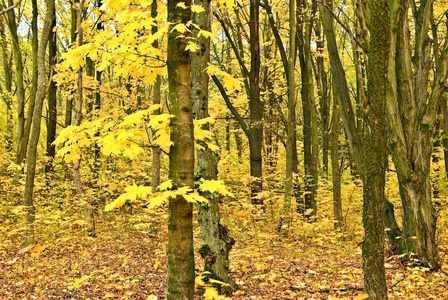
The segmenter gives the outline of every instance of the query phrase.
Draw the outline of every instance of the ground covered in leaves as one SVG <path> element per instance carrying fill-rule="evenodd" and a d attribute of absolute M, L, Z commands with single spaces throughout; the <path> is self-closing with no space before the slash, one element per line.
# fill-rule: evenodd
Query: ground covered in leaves
<path fill-rule="evenodd" d="M 97 234 L 95 238 L 86 236 L 83 230 L 82 208 L 70 181 L 59 177 L 47 182 L 42 176 L 36 189 L 37 214 L 36 219 L 36 245 L 22 248 L 23 213 L 19 205 L 21 192 L 4 173 L 0 182 L 0 299 L 164 299 L 166 284 L 166 211 L 163 207 L 155 211 L 146 211 L 136 203 L 112 212 L 104 213 L 104 205 L 113 200 L 125 185 L 124 180 L 98 182 L 92 190 L 96 190 L 96 199 L 100 203 L 96 226 Z M 335 232 L 332 220 L 332 206 L 331 187 L 323 180 L 319 189 L 319 214 L 315 222 L 307 222 L 296 217 L 291 225 L 281 235 L 277 233 L 278 207 L 277 202 L 282 194 L 270 193 L 265 194 L 266 212 L 255 213 L 245 197 L 224 200 L 222 207 L 222 218 L 236 242 L 230 257 L 231 277 L 244 289 L 235 293 L 230 299 L 364 299 L 361 260 L 362 227 L 361 222 L 362 190 L 360 184 L 347 175 L 343 183 L 343 201 L 345 221 L 345 232 Z M 411 268 L 403 265 L 398 257 L 387 256 L 386 272 L 390 299 L 448 299 L 448 269 L 444 261 L 447 252 L 446 215 L 446 204 L 439 209 L 439 247 L 441 270 L 435 273 L 420 267 Z M 392 171 L 388 176 L 388 198 L 399 208 L 399 201 L 394 180 L 394 175 Z M 196 274 L 200 277 L 203 265 L 198 250 L 200 246 L 200 231 L 197 225 L 195 233 L 196 261 Z M 438 196 L 443 199 L 446 193 L 441 189 Z M 198 287 L 197 299 L 203 299 Z"/>

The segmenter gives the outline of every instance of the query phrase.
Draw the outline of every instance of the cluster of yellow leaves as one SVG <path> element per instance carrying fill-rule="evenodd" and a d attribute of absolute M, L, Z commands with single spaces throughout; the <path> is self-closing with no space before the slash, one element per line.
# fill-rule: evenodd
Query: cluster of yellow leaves
<path fill-rule="evenodd" d="M 190 203 L 207 203 L 208 201 L 205 197 L 201 196 L 197 190 L 194 190 L 189 187 L 183 187 L 173 190 L 173 185 L 171 180 L 168 180 L 159 185 L 156 193 L 152 194 L 152 188 L 147 186 L 138 186 L 134 184 L 131 186 L 126 187 L 125 192 L 112 202 L 105 206 L 105 211 L 111 211 L 124 205 L 128 201 L 132 202 L 138 199 L 147 199 L 146 206 L 147 204 L 148 209 L 153 209 L 154 207 L 162 205 L 170 199 L 174 199 L 181 196 Z M 233 194 L 226 189 L 224 183 L 218 180 L 202 180 L 199 190 L 203 192 L 218 193 L 224 196 L 228 196 L 233 197 Z"/>
<path fill-rule="evenodd" d="M 160 108 L 160 105 L 153 105 L 148 109 L 139 111 L 125 117 L 121 120 L 114 119 L 110 116 L 93 121 L 85 122 L 79 126 L 70 126 L 61 131 L 54 143 L 57 146 L 63 146 L 57 153 L 56 157 L 62 157 L 66 163 L 74 162 L 81 157 L 81 149 L 90 147 L 95 144 L 101 149 L 102 154 L 107 156 L 114 155 L 121 155 L 130 159 L 134 159 L 144 152 L 144 147 L 149 147 L 158 146 L 167 151 L 171 143 L 168 130 L 170 119 L 172 115 L 167 114 L 153 115 L 154 111 Z"/>

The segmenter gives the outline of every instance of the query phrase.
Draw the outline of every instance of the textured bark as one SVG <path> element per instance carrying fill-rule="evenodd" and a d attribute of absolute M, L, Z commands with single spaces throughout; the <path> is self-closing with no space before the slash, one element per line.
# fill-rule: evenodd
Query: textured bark
<path fill-rule="evenodd" d="M 260 84 L 259 80 L 260 76 L 260 56 L 259 33 L 259 10 L 260 0 L 250 0 L 250 13 L 249 26 L 250 42 L 251 66 L 249 76 L 250 95 L 249 100 L 250 115 L 249 134 L 250 158 L 250 174 L 252 177 L 251 193 L 252 203 L 258 205 L 263 205 L 263 200 L 255 196 L 262 191 L 262 144 L 263 138 L 262 115 L 262 108 L 260 94 Z"/>
<path fill-rule="evenodd" d="M 444 159 L 445 171 L 448 179 L 448 113 L 447 102 L 447 98 L 446 93 L 442 99 L 443 125 L 443 147 Z"/>
<path fill-rule="evenodd" d="M 370 28 L 371 45 L 369 50 L 368 85 L 368 100 L 365 118 L 364 143 L 361 142 L 356 124 L 355 114 L 351 104 L 345 73 L 338 53 L 333 25 L 333 18 L 330 11 L 332 3 L 327 2 L 319 3 L 319 9 L 327 43 L 335 91 L 339 102 L 341 115 L 347 136 L 364 185 L 363 223 L 365 230 L 363 245 L 363 263 L 365 292 L 369 294 L 370 299 L 387 299 L 387 289 L 385 280 L 384 259 L 384 195 L 385 173 L 387 154 L 385 124 L 385 102 L 387 86 L 386 75 L 388 70 L 389 40 L 383 38 L 390 33 L 388 1 L 374 0 L 370 3 L 372 28 Z"/>
<path fill-rule="evenodd" d="M 56 132 L 57 116 L 57 98 L 56 100 L 57 89 L 56 82 L 52 79 L 51 79 L 47 97 L 48 107 L 48 111 L 47 130 L 46 151 L 47 161 L 45 167 L 45 172 L 48 173 L 53 171 L 53 162 L 55 155 L 55 146 L 53 143 L 55 139 Z M 55 17 L 51 23 L 49 41 L 48 49 L 49 53 L 49 74 L 53 76 L 55 71 L 54 68 L 57 62 L 57 42 L 56 44 L 57 37 L 53 30 L 56 25 L 56 16 L 54 11 Z"/>
<path fill-rule="evenodd" d="M 71 9 L 71 19 L 70 36 L 70 40 L 71 44 L 75 43 L 76 42 L 77 30 L 77 11 L 76 6 L 79 1 L 77 0 L 72 0 L 70 1 Z M 71 97 L 70 97 L 66 100 L 65 121 L 65 127 L 71 126 L 72 122 L 73 101 Z"/>
<path fill-rule="evenodd" d="M 86 203 L 84 209 L 84 217 L 87 226 L 86 231 L 87 235 L 91 236 L 95 236 L 95 229 L 94 206 L 92 202 L 92 198 L 86 196 L 85 192 L 83 188 L 80 174 L 81 160 L 81 156 L 73 165 L 73 178 L 75 186 L 79 195 Z M 83 118 L 82 108 L 83 106 L 83 69 L 81 66 L 78 71 L 78 80 L 77 99 L 75 113 L 75 126 L 80 126 Z M 78 38 L 78 47 L 83 45 L 82 15 L 83 15 L 83 0 L 81 0 L 78 7 L 77 16 Z"/>
<path fill-rule="evenodd" d="M 369 299 L 387 299 L 387 291 L 384 262 L 384 242 L 385 238 L 384 211 L 385 196 L 384 192 L 385 182 L 385 175 L 388 154 L 387 149 L 386 116 L 386 99 L 388 63 L 390 48 L 390 40 L 383 38 L 390 35 L 389 16 L 389 6 L 387 0 L 369 0 L 371 22 L 370 33 L 369 61 L 367 72 L 368 83 L 367 90 L 367 99 L 364 123 L 365 128 L 364 135 L 364 158 L 365 166 L 361 174 L 363 181 L 363 224 L 365 232 L 362 248 L 364 279 L 364 290 L 369 295 Z"/>
<path fill-rule="evenodd" d="M 19 165 L 23 162 L 24 155 L 21 151 L 21 141 L 24 135 L 25 119 L 25 91 L 23 73 L 24 73 L 23 66 L 22 56 L 19 43 L 19 39 L 17 30 L 17 25 L 14 10 L 10 10 L 7 14 L 7 26 L 9 30 L 11 36 L 13 53 L 15 69 L 16 78 L 15 79 L 17 99 L 17 134 L 16 138 L 17 142 L 17 149 L 15 163 Z M 12 0 L 8 0 L 8 5 L 11 6 L 14 4 Z"/>
<path fill-rule="evenodd" d="M 300 18 L 298 34 L 299 48 L 299 59 L 301 71 L 302 91 L 303 129 L 304 160 L 305 174 L 305 194 L 303 207 L 298 207 L 300 212 L 309 216 L 314 216 L 317 212 L 317 203 L 315 198 L 317 190 L 317 162 L 318 158 L 317 153 L 317 133 L 316 114 L 314 104 L 314 89 L 312 75 L 311 51 L 310 46 L 311 38 L 312 18 L 306 15 Z M 306 12 L 307 6 L 306 1 L 301 1 L 299 8 L 301 12 Z"/>
<path fill-rule="evenodd" d="M 316 43 L 317 47 L 318 55 L 316 59 L 317 68 L 316 77 L 316 81 L 318 89 L 320 108 L 321 123 L 322 139 L 322 170 L 325 175 L 328 175 L 328 157 L 330 136 L 329 132 L 330 118 L 330 106 L 328 94 L 328 88 L 327 75 L 325 71 L 323 52 L 324 50 L 324 38 L 322 33 L 320 21 L 316 19 L 315 32 L 317 37 L 317 41 Z"/>
<path fill-rule="evenodd" d="M 181 1 L 177 0 L 168 0 L 168 20 L 171 24 L 168 35 L 167 58 L 169 93 L 170 113 L 174 115 L 170 122 L 170 128 L 172 144 L 169 155 L 169 177 L 172 181 L 174 188 L 187 187 L 194 188 L 194 137 L 191 95 L 190 58 L 189 52 L 185 50 L 189 36 L 187 32 L 183 33 L 184 37 L 179 37 L 179 32 L 171 30 L 177 24 L 187 24 L 191 19 L 191 0 L 184 1 L 186 9 L 178 6 Z M 195 276 L 193 243 L 192 204 L 186 201 L 181 195 L 174 199 L 170 199 L 169 204 L 168 237 L 168 284 L 167 299 L 194 299 L 194 282 Z"/>
<path fill-rule="evenodd" d="M 441 97 L 446 88 L 446 82 L 448 70 L 448 46 L 438 47 L 437 30 L 429 37 L 430 22 L 432 11 L 433 1 L 422 2 L 418 8 L 413 7 L 412 13 L 415 35 L 412 39 L 412 49 L 408 14 L 411 4 L 408 0 L 391 2 L 391 39 L 392 50 L 389 60 L 389 69 L 388 76 L 389 82 L 387 110 L 388 132 L 392 156 L 397 172 L 403 211 L 403 242 L 404 252 L 414 253 L 424 264 L 428 264 L 432 267 L 437 267 L 436 223 L 437 217 L 432 204 L 430 179 L 431 141 L 437 113 L 440 106 Z M 432 70 L 434 70 L 432 84 L 429 80 Z"/>
<path fill-rule="evenodd" d="M 342 164 L 340 166 L 339 159 L 339 142 L 340 120 L 340 116 L 338 100 L 335 92 L 333 88 L 333 111 L 332 120 L 331 145 L 331 156 L 332 172 L 333 194 L 333 204 L 335 228 L 337 230 L 343 229 L 342 200 L 341 196 L 341 192 Z"/>
<path fill-rule="evenodd" d="M 287 134 L 286 149 L 286 169 L 285 192 L 284 199 L 283 216 L 281 220 L 280 228 L 282 228 L 282 221 L 286 226 L 291 226 L 291 200 L 293 192 L 293 157 L 295 130 L 296 123 L 295 122 L 296 97 L 295 88 L 295 72 L 296 50 L 296 0 L 290 0 L 289 3 L 289 42 L 288 73 L 288 83 L 287 122 L 287 126 L 286 130 Z"/>
<path fill-rule="evenodd" d="M 29 101 L 29 105 L 27 115 L 24 126 L 23 134 L 20 138 L 18 146 L 17 159 L 17 164 L 21 164 L 25 159 L 29 141 L 30 133 L 33 117 L 36 96 L 38 76 L 38 64 L 37 60 L 38 44 L 38 26 L 37 22 L 38 16 L 37 0 L 32 0 L 32 7 L 33 15 L 31 23 L 32 33 L 32 72 L 31 87 Z"/>
<path fill-rule="evenodd" d="M 36 101 L 32 127 L 31 136 L 27 160 L 26 179 L 24 197 L 24 204 L 26 212 L 26 222 L 25 243 L 30 244 L 34 243 L 34 230 L 35 208 L 33 202 L 33 194 L 35 173 L 36 169 L 37 153 L 37 149 L 40 133 L 42 109 L 44 100 L 46 96 L 47 90 L 45 63 L 45 55 L 47 43 L 50 35 L 49 30 L 54 17 L 54 0 L 46 0 L 46 13 L 41 38 L 39 45 L 37 61 L 38 61 L 38 88 L 36 97 Z"/>
<path fill-rule="evenodd" d="M 161 149 L 157 146 L 151 149 L 153 155 L 152 160 L 152 164 L 151 185 L 154 193 L 155 192 L 160 183 L 161 154 Z M 153 104 L 155 105 L 161 103 L 161 76 L 157 74 L 155 81 L 153 91 Z M 157 13 L 157 0 L 153 0 L 151 7 L 151 17 L 156 19 Z M 152 34 L 155 34 L 158 29 L 156 25 L 152 27 Z M 153 47 L 158 48 L 158 40 L 153 41 Z M 160 114 L 160 109 L 154 111 L 155 116 L 156 115 Z"/>
<path fill-rule="evenodd" d="M 4 78 L 6 93 L 2 90 L 2 96 L 1 96 L 5 103 L 6 107 L 6 124 L 7 122 L 6 131 L 6 148 L 7 152 L 12 153 L 13 149 L 13 134 L 14 127 L 13 122 L 14 122 L 13 118 L 12 99 L 11 100 L 12 92 L 12 72 L 10 58 L 8 55 L 8 50 L 6 37 L 5 32 L 5 27 L 4 18 L 0 18 L 0 46 L 2 50 L 2 59 L 4 74 Z"/>

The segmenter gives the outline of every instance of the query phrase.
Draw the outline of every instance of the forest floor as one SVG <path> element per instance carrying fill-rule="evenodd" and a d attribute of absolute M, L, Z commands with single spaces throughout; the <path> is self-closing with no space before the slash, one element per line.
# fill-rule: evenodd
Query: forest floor
<path fill-rule="evenodd" d="M 99 212 L 96 226 L 97 238 L 86 237 L 83 232 L 82 207 L 70 182 L 55 181 L 47 187 L 45 183 L 37 184 L 35 196 L 38 209 L 36 219 L 36 245 L 25 248 L 21 246 L 23 213 L 18 205 L 20 190 L 14 190 L 10 177 L 2 176 L 0 183 L 0 299 L 164 299 L 166 284 L 166 211 L 162 208 L 150 212 L 130 206 L 110 213 Z M 363 231 L 361 222 L 362 192 L 359 182 L 344 177 L 342 193 L 346 228 L 344 232 L 335 232 L 332 220 L 332 207 L 331 188 L 323 181 L 320 186 L 318 195 L 319 213 L 316 221 L 311 223 L 296 218 L 283 235 L 278 234 L 276 222 L 278 210 L 273 193 L 266 198 L 266 211 L 257 215 L 253 214 L 247 200 L 228 199 L 223 203 L 222 218 L 236 242 L 230 254 L 231 277 L 245 289 L 235 293 L 230 299 L 364 299 L 362 272 L 361 247 Z M 439 253 L 442 269 L 436 273 L 420 267 L 405 267 L 396 256 L 386 256 L 386 272 L 390 299 L 448 299 L 448 267 L 445 262 L 448 245 L 446 207 L 439 211 Z M 200 229 L 195 223 L 195 242 L 196 272 L 199 277 L 204 264 L 198 252 L 200 245 Z M 399 201 L 393 174 L 388 174 L 388 188 L 389 198 L 397 208 Z M 103 198 L 113 198 L 116 183 L 109 183 L 100 190 Z M 441 191 L 438 197 L 446 197 L 446 192 Z"/>

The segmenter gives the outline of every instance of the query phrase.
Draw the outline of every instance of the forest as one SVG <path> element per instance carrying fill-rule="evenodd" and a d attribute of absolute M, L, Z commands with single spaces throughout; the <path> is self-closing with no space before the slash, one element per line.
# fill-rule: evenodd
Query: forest
<path fill-rule="evenodd" d="M 281 299 L 448 299 L 448 142 L 448 0 L 27 0 L 0 2 L 0 299 Z"/>

